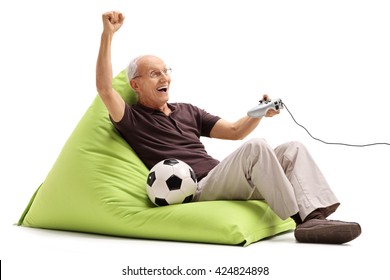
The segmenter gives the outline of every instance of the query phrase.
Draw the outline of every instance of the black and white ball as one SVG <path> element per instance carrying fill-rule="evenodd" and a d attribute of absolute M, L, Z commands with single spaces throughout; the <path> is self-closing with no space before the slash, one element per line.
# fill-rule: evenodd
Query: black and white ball
<path fill-rule="evenodd" d="M 148 196 L 153 203 L 158 206 L 163 206 L 191 202 L 196 192 L 197 186 L 197 180 L 194 172 L 190 166 L 181 160 L 173 159 L 166 159 L 156 164 L 150 171 L 147 178 L 146 188 Z"/>

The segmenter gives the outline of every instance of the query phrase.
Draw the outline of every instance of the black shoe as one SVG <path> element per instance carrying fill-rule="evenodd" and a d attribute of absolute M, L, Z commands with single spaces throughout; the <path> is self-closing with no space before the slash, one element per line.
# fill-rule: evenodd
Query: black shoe
<path fill-rule="evenodd" d="M 295 237 L 298 242 L 309 243 L 341 244 L 348 242 L 358 237 L 361 233 L 361 228 L 358 223 L 329 220 L 317 219 L 311 219 L 297 226 L 294 233 Z"/>

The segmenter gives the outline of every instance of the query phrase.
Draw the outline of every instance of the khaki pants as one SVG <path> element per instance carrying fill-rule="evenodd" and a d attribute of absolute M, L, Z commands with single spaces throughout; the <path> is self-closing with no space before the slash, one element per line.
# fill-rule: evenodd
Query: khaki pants
<path fill-rule="evenodd" d="M 198 192 L 195 201 L 226 200 L 250 200 L 254 199 L 265 200 L 273 210 L 280 218 L 285 219 L 299 212 L 302 220 L 315 209 L 323 208 L 325 217 L 335 211 L 339 204 L 337 199 L 331 190 L 323 175 L 305 147 L 300 142 L 289 142 L 279 146 L 274 150 L 268 145 L 264 139 L 252 139 L 244 144 L 210 171 L 208 175 L 199 182 Z"/>

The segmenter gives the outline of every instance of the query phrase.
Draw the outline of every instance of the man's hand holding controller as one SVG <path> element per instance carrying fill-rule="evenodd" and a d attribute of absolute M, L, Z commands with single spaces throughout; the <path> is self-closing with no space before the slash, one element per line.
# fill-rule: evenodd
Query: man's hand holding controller
<path fill-rule="evenodd" d="M 260 100 L 258 105 L 249 110 L 247 113 L 248 116 L 254 118 L 268 117 L 272 117 L 280 113 L 280 109 L 284 108 L 283 107 L 283 104 L 281 100 L 282 99 L 276 99 L 272 100 L 267 96 L 269 95 L 264 95 L 262 100 Z"/>

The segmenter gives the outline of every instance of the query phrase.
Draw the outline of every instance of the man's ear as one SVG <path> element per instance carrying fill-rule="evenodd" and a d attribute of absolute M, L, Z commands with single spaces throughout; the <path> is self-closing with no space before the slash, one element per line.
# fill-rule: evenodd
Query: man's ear
<path fill-rule="evenodd" d="M 132 89 L 136 92 L 138 91 L 139 86 L 137 82 L 133 79 L 133 80 L 130 81 L 130 85 Z"/>

